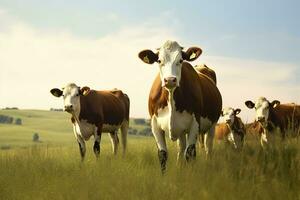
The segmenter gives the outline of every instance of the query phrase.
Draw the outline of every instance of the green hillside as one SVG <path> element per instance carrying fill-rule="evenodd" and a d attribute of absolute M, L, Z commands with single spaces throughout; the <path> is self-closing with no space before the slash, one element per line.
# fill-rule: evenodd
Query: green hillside
<path fill-rule="evenodd" d="M 3 115 L 12 117 L 15 119 L 20 117 L 22 121 L 22 125 L 10 124 L 0 124 L 0 149 L 12 148 L 19 147 L 27 147 L 33 145 L 67 145 L 76 143 L 74 138 L 72 125 L 70 119 L 70 114 L 63 112 L 52 111 L 38 110 L 0 110 L 0 115 Z M 130 122 L 130 126 L 138 130 L 141 130 L 147 126 L 143 125 L 137 125 L 136 126 L 132 119 Z M 34 133 L 38 133 L 40 137 L 40 143 L 32 142 L 32 137 Z M 103 134 L 103 139 L 104 141 L 108 140 L 107 134 Z"/>

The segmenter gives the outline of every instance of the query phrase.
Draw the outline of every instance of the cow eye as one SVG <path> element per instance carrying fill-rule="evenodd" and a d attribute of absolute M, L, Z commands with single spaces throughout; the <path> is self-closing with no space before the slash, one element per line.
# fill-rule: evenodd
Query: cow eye
<path fill-rule="evenodd" d="M 156 61 L 160 64 L 161 64 L 161 60 Z"/>
<path fill-rule="evenodd" d="M 179 63 L 181 64 L 183 61 L 183 59 L 180 59 Z"/>
<path fill-rule="evenodd" d="M 76 96 L 79 96 L 79 94 L 76 94 Z"/>

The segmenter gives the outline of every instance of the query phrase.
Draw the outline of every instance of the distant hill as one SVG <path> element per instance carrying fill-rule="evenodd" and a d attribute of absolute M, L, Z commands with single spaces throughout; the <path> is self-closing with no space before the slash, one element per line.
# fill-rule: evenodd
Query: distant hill
<path fill-rule="evenodd" d="M 70 115 L 65 112 L 50 111 L 40 110 L 21 110 L 10 109 L 6 110 L 0 110 L 0 115 L 3 115 L 12 117 L 15 119 L 22 119 L 22 125 L 10 124 L 0 124 L 0 149 L 7 149 L 10 147 L 25 147 L 29 145 L 33 145 L 32 139 L 33 133 L 38 133 L 40 137 L 41 145 L 62 144 L 72 144 L 75 142 L 72 125 L 70 119 Z M 130 119 L 130 124 L 131 130 L 135 130 L 135 135 L 147 135 L 152 134 L 144 131 L 149 131 L 149 123 L 141 124 L 136 124 L 134 119 Z"/>

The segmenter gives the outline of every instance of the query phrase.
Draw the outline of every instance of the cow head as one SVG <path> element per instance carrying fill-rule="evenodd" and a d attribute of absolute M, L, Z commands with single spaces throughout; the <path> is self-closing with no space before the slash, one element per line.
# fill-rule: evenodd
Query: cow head
<path fill-rule="evenodd" d="M 50 91 L 52 95 L 56 97 L 60 97 L 63 96 L 64 104 L 64 110 L 69 113 L 79 115 L 80 111 L 80 96 L 85 96 L 89 93 L 90 89 L 89 87 L 85 87 L 81 88 L 76 85 L 77 84 L 71 83 L 69 84 L 68 84 L 61 90 L 57 88 L 54 88 Z"/>
<path fill-rule="evenodd" d="M 274 141 L 274 134 L 272 133 L 273 125 L 273 124 L 269 119 L 270 113 L 281 103 L 277 100 L 273 100 L 275 101 L 270 102 L 264 97 L 259 97 L 257 101 L 255 103 L 249 100 L 245 102 L 245 104 L 249 109 L 255 108 L 256 114 L 255 120 L 259 123 L 259 130 L 261 146 L 263 147 L 268 144 L 272 144 Z"/>
<path fill-rule="evenodd" d="M 227 108 L 223 108 L 221 115 L 224 118 L 225 122 L 231 126 L 233 124 L 236 117 L 241 111 L 241 109 L 237 108 L 238 109 L 234 109 L 230 107 L 225 107 Z"/>
<path fill-rule="evenodd" d="M 222 110 L 221 116 L 224 118 L 227 125 L 230 128 L 230 132 L 228 136 L 227 137 L 228 141 L 232 144 L 235 149 L 241 149 L 243 145 L 244 133 L 241 132 L 240 128 L 239 123 L 236 116 L 241 112 L 241 109 L 237 108 L 238 109 L 234 109 L 230 107 L 227 107 Z"/>
<path fill-rule="evenodd" d="M 280 102 L 277 100 L 273 100 L 275 101 L 270 102 L 264 97 L 259 97 L 255 103 L 249 100 L 245 102 L 245 104 L 249 109 L 255 108 L 256 114 L 256 121 L 258 121 L 262 123 L 264 123 L 268 122 L 270 112 L 279 105 L 280 105 Z"/>
<path fill-rule="evenodd" d="M 159 70 L 162 86 L 169 90 L 172 90 L 179 86 L 181 78 L 181 70 L 183 61 L 193 61 L 201 55 L 202 51 L 199 47 L 190 47 L 187 51 L 183 51 L 183 48 L 175 41 L 167 41 L 160 47 L 156 53 L 150 50 L 144 50 L 139 53 L 139 58 L 144 62 L 148 64 L 152 64 L 157 62 L 159 66 Z"/>

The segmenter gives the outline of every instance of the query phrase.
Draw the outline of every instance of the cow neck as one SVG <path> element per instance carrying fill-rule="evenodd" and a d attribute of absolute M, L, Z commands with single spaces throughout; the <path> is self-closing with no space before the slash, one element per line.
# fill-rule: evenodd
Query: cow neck
<path fill-rule="evenodd" d="M 175 123 L 175 114 L 176 112 L 180 112 L 181 113 L 185 111 L 191 113 L 192 113 L 192 109 L 187 106 L 192 106 L 190 105 L 186 105 L 192 102 L 189 102 L 187 103 L 187 99 L 184 98 L 190 96 L 184 91 L 188 91 L 182 88 L 184 85 L 184 79 L 181 79 L 180 84 L 179 86 L 172 90 L 168 90 L 164 88 L 161 89 L 164 90 L 168 93 L 167 96 L 167 105 L 169 112 L 169 130 L 171 134 L 171 131 L 176 124 Z"/>
<path fill-rule="evenodd" d="M 239 121 L 237 117 L 235 115 L 232 125 L 229 125 L 231 130 L 235 131 L 235 133 L 238 129 L 239 125 Z"/>
<path fill-rule="evenodd" d="M 72 116 L 76 117 L 75 120 L 77 117 L 78 123 L 81 119 L 82 121 L 82 115 L 84 110 L 87 110 L 87 104 L 86 99 L 87 101 L 87 96 L 80 96 L 79 111 L 73 114 L 75 115 Z"/>
<path fill-rule="evenodd" d="M 169 133 L 173 133 L 172 132 L 174 125 L 174 117 L 176 110 L 174 97 L 174 93 L 175 89 L 174 89 L 170 91 L 169 89 L 168 93 L 168 97 L 167 102 L 168 104 L 167 105 L 170 113 L 169 116 Z"/>
<path fill-rule="evenodd" d="M 262 126 L 265 127 L 263 128 L 269 130 L 267 131 L 272 131 L 275 127 L 276 122 L 278 125 L 279 120 L 277 115 L 276 114 L 276 109 L 275 111 L 276 107 L 275 109 L 270 109 L 269 114 L 269 116 L 266 124 Z"/>

